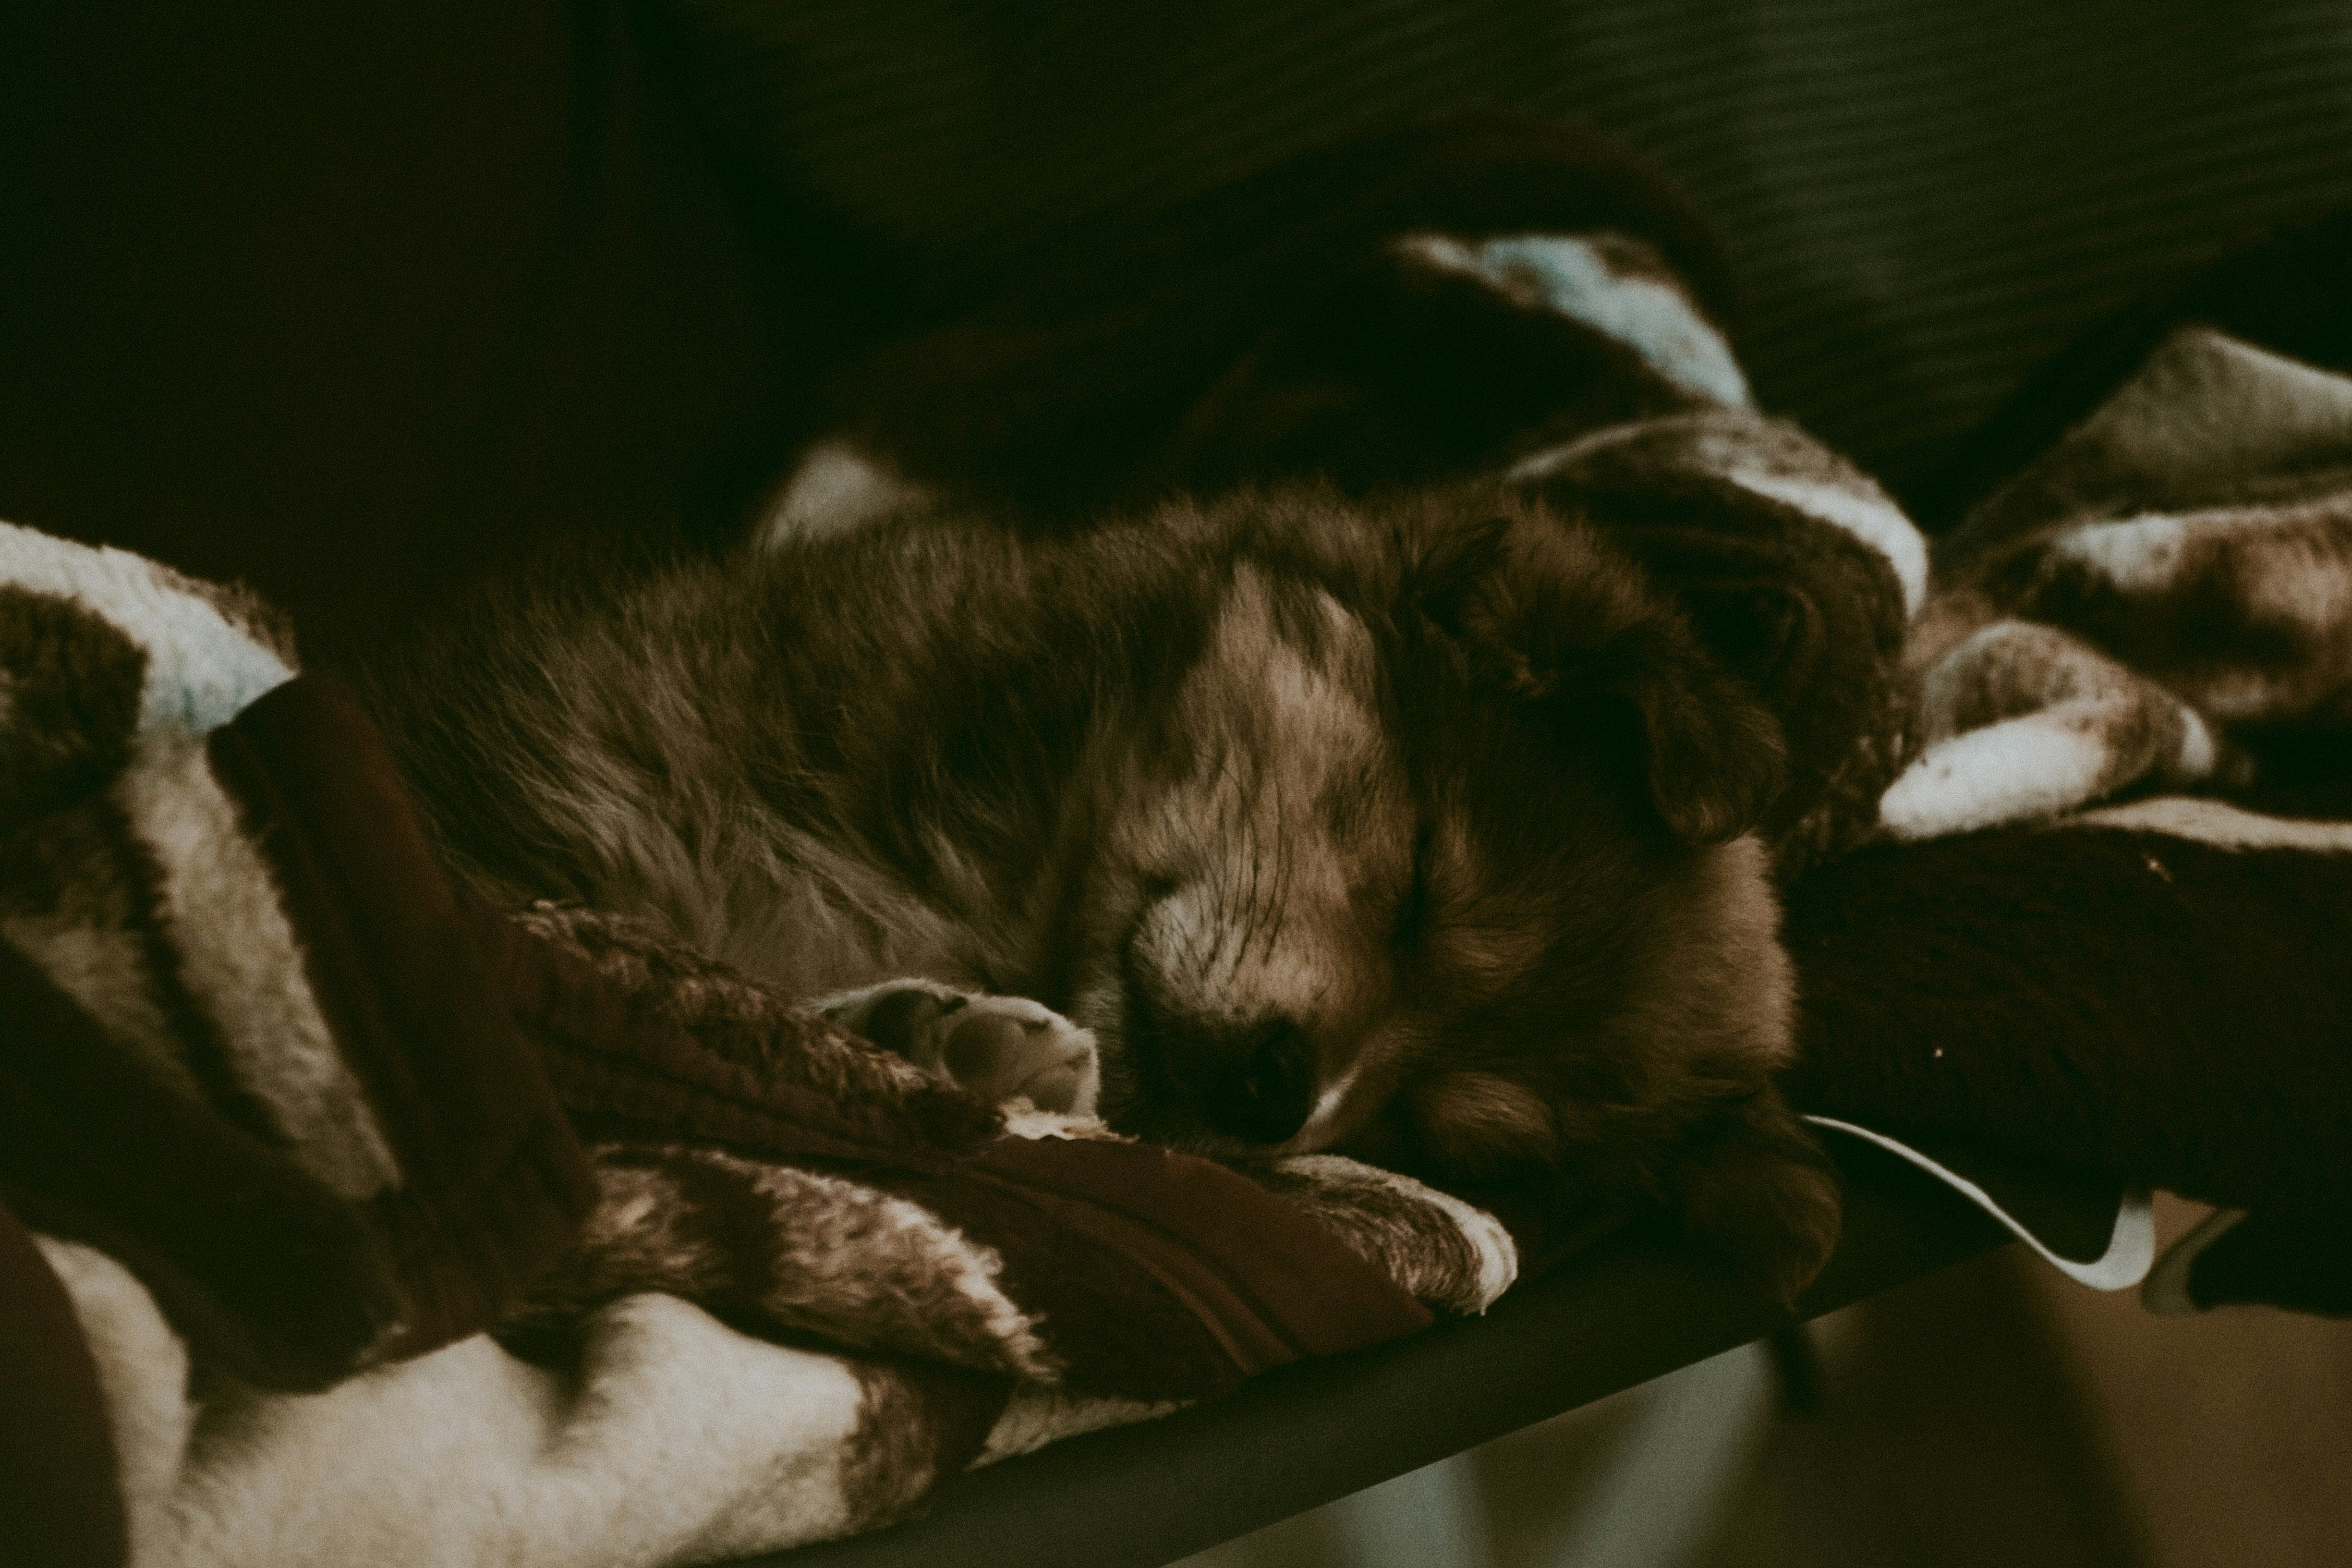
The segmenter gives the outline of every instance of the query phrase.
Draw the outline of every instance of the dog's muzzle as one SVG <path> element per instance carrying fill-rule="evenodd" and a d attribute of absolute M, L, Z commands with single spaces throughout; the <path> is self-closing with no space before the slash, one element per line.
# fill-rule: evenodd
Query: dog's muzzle
<path fill-rule="evenodd" d="M 1280 1145 L 1297 1135 L 1315 1111 L 1319 1069 L 1315 1045 L 1299 1024 L 1279 1015 L 1244 1021 L 1196 1013 L 1174 997 L 1139 941 L 1129 941 L 1122 953 L 1118 1014 L 1121 1026 L 1109 1033 L 1132 1049 L 1135 1070 L 1125 1116 L 1112 1112 L 1114 1126 L 1181 1144 L 1203 1133 L 1252 1145 Z"/>
<path fill-rule="evenodd" d="M 1163 1036 L 1160 1043 L 1171 1074 L 1196 1100 L 1199 1116 L 1217 1132 L 1255 1144 L 1279 1144 L 1295 1135 L 1306 1122 L 1314 1104 L 1317 1077 L 1313 1047 L 1302 1030 L 1287 1020 L 1275 1019 L 1239 1028 L 1187 1027 L 1179 1022 Z"/>

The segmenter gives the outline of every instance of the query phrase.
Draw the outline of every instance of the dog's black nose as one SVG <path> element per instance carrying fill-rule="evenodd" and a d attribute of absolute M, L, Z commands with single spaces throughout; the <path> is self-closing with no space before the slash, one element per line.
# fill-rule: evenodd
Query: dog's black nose
<path fill-rule="evenodd" d="M 1220 1131 L 1256 1143 L 1279 1143 L 1299 1131 L 1311 1110 L 1317 1078 L 1310 1042 L 1297 1026 L 1285 1020 L 1273 1020 L 1255 1027 L 1241 1043 L 1228 1068 L 1208 1085 L 1203 1110 L 1206 1120 Z"/>

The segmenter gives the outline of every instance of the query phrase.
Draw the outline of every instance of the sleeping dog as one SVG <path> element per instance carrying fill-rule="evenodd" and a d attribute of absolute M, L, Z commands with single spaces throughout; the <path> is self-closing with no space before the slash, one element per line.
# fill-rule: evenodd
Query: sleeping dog
<path fill-rule="evenodd" d="M 1551 424 L 1502 464 L 1490 439 L 1415 475 L 1288 477 L 1227 484 L 1160 472 L 1082 512 L 993 484 L 944 485 L 842 442 L 813 452 L 741 550 L 632 570 L 587 567 L 508 594 L 373 675 L 375 708 L 451 866 L 490 897 L 630 910 L 972 1089 L 1224 1159 L 1333 1150 L 1444 1183 L 1545 1174 L 1608 1203 L 1662 1199 L 1786 1297 L 1819 1268 L 1838 1228 L 1834 1174 L 1773 1087 L 1791 1047 L 1790 966 L 1778 942 L 1773 855 L 1817 832 L 1824 801 L 1868 796 L 1884 769 L 1852 756 L 1853 672 L 1890 664 L 1909 591 L 1900 518 L 1871 485 L 1794 432 L 1752 415 L 1721 339 L 1657 249 L 1622 235 L 1493 241 L 1415 231 L 1376 247 L 1399 298 L 1507 335 L 1573 327 L 1585 377 L 1619 375 L 1633 390 L 1579 405 L 1638 416 Z M 1219 420 L 1258 441 L 1276 422 L 1215 376 L 1216 417 L 1175 421 L 1196 460 Z M 1656 354 L 1588 307 L 1596 277 L 1680 335 Z"/>

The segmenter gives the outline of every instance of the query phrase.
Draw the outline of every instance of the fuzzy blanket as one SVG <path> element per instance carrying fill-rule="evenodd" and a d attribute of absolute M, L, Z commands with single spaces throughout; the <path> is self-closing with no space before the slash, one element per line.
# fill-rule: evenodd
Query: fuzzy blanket
<path fill-rule="evenodd" d="M 2143 1295 L 2173 1312 L 2251 1301 L 2352 1314 L 2352 360 L 2340 279 L 2352 263 L 2352 214 L 2216 268 L 2121 356 L 2095 342 L 2028 393 L 1990 435 L 2005 445 L 2041 426 L 2035 456 L 1975 501 L 1937 549 L 1937 589 L 1909 644 L 1919 753 L 1882 800 L 1882 843 L 1827 868 L 1792 889 L 1788 940 L 1812 984 L 1806 1052 L 1790 1090 L 1813 1110 L 1925 1137 L 1975 1139 L 2118 1174 L 2219 1205 L 2216 1215 L 2157 1265 Z M 2262 342 L 2225 330 L 2258 279 Z M 2086 375 L 2102 376 L 2088 414 L 2066 407 Z"/>
<path fill-rule="evenodd" d="M 75 1299 L 113 1416 L 138 1562 L 692 1562 L 853 1531 L 901 1514 L 940 1476 L 1071 1432 L 1196 1401 L 1284 1361 L 1360 1346 L 1490 1302 L 1515 1276 L 1517 1246 L 1487 1215 L 1403 1179 L 1334 1159 L 1298 1159 L 1247 1174 L 1108 1136 L 1099 1125 L 1006 1118 L 751 984 L 622 923 L 575 909 L 500 914 L 467 905 L 441 880 L 363 714 L 331 678 L 297 676 L 254 607 L 137 559 L 0 528 L 0 667 L 7 670 L 8 836 L 0 849 L 0 1080 L 7 1119 L 0 1182 Z"/>
<path fill-rule="evenodd" d="M 134 1560 L 152 1563 L 698 1563 L 868 1529 L 915 1508 L 940 1477 L 1082 1430 L 1183 1404 L 1299 1355 L 1332 1353 L 1484 1309 L 1532 1256 L 1555 1255 L 1621 1217 L 1521 1192 L 1487 1206 L 1327 1156 L 1239 1171 L 1108 1136 L 1099 1126 L 1006 1117 L 758 987 L 594 911 L 471 905 L 442 879 L 357 704 L 332 678 L 299 675 L 259 605 L 116 552 L 0 527 L 0 1189 L 38 1233 L 95 1359 Z M 862 411 L 817 477 L 860 486 L 992 485 L 1046 516 L 1136 489 L 1317 463 L 1356 488 L 1505 469 L 1617 531 L 1782 720 L 1796 782 L 1774 818 L 1803 978 L 1807 1058 L 1792 1086 L 1810 1109 L 1917 1145 L 1948 1133 L 2068 1159 L 2137 1183 L 2162 1183 L 2252 1215 L 2173 1283 L 2192 1300 L 2254 1295 L 2339 1306 L 2245 1237 L 2339 1236 L 2352 1213 L 2352 827 L 2169 790 L 2326 782 L 2352 709 L 2352 381 L 2189 326 L 1986 500 L 1928 570 L 1920 537 L 1887 496 L 1801 433 L 1757 413 L 1725 331 L 1713 260 L 1671 198 L 1591 151 L 1491 139 L 1360 164 L 1354 193 L 1299 225 L 1263 191 L 1224 209 L 1277 239 L 1218 252 L 1214 266 L 1177 257 L 1172 294 L 1044 291 L 898 353 L 844 393 Z M 1068 356 L 1152 367 L 1137 388 L 1064 389 Z"/>

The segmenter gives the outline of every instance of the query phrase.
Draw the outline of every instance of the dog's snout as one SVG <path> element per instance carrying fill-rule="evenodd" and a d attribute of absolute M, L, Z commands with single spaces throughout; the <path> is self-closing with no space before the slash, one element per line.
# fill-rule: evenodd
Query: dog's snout
<path fill-rule="evenodd" d="M 1203 1111 L 1210 1123 L 1221 1131 L 1256 1143 L 1280 1143 L 1298 1131 L 1311 1110 L 1317 1076 L 1311 1045 L 1302 1030 L 1287 1020 L 1273 1020 L 1256 1026 L 1238 1041 L 1223 1068 L 1206 1087 Z"/>

